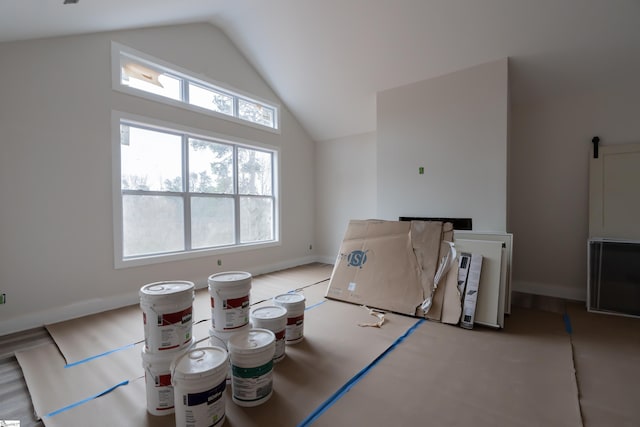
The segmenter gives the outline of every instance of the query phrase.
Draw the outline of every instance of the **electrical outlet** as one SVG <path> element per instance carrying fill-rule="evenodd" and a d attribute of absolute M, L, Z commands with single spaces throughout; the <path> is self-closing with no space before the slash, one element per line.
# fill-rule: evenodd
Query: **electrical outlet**
<path fill-rule="evenodd" d="M 4 293 L 0 294 L 0 304 L 6 304 L 6 295 L 7 294 Z"/>

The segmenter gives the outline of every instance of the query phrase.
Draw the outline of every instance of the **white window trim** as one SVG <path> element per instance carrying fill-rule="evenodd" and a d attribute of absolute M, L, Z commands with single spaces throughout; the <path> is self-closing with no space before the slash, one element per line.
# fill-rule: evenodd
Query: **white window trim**
<path fill-rule="evenodd" d="M 281 134 L 280 127 L 281 106 L 277 103 L 258 97 L 204 76 L 195 76 L 189 70 L 154 57 L 119 43 L 111 41 L 111 69 L 112 89 L 119 92 L 184 109 L 250 127 L 277 134 Z M 149 62 L 172 71 L 172 73 L 195 83 L 199 83 L 207 86 L 211 85 L 229 93 L 237 95 L 243 98 L 261 103 L 273 108 L 275 117 L 274 122 L 276 127 L 274 128 L 213 111 L 194 105 L 130 87 L 121 83 L 120 58 L 122 53 L 123 54 Z"/>
<path fill-rule="evenodd" d="M 114 268 L 119 269 L 189 259 L 235 253 L 250 250 L 281 246 L 280 223 L 280 214 L 281 204 L 279 194 L 280 171 L 279 164 L 279 148 L 265 144 L 173 123 L 120 111 L 113 110 L 111 123 L 112 135 L 112 196 L 113 218 L 114 254 Z M 146 255 L 124 259 L 123 252 L 122 198 L 121 191 L 120 124 L 122 120 L 143 126 L 152 126 L 160 130 L 184 132 L 194 136 L 254 148 L 262 148 L 274 152 L 274 180 L 273 189 L 275 201 L 274 224 L 274 241 L 242 244 L 217 248 L 211 248 L 175 253 Z"/>

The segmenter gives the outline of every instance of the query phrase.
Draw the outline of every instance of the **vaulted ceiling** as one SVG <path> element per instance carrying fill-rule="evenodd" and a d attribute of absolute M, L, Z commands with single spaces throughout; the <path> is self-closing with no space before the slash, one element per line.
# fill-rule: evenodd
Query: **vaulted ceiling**
<path fill-rule="evenodd" d="M 510 57 L 510 87 L 513 103 L 537 102 L 553 98 L 640 84 L 640 0 L 281 0 L 81 0 L 76 4 L 63 5 L 63 0 L 5 0 L 0 3 L 0 42 L 141 27 L 193 22 L 210 22 L 222 29 L 277 93 L 315 141 L 322 141 L 376 130 L 375 101 L 377 92 L 449 73 L 472 66 L 506 57 Z"/>

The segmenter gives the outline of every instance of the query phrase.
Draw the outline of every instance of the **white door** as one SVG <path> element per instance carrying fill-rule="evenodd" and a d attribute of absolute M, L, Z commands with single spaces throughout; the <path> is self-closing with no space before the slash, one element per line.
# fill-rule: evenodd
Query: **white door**
<path fill-rule="evenodd" d="M 640 240 L 640 144 L 600 145 L 598 158 L 594 158 L 592 149 L 590 164 L 589 207 L 589 238 L 611 238 Z"/>

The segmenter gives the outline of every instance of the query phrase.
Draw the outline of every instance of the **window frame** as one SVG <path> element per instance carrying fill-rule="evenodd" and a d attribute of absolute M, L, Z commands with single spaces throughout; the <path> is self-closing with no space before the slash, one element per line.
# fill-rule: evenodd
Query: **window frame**
<path fill-rule="evenodd" d="M 245 92 L 203 76 L 196 76 L 191 72 L 181 67 L 151 56 L 119 43 L 111 41 L 111 67 L 112 89 L 116 91 L 153 101 L 169 105 L 243 125 L 270 132 L 280 134 L 280 105 L 273 102 Z M 174 99 L 131 87 L 121 83 L 121 59 L 124 56 L 145 64 L 151 68 L 160 70 L 174 78 L 180 79 L 182 83 L 180 100 Z M 229 95 L 233 97 L 233 115 L 225 114 L 189 103 L 188 88 L 190 82 L 202 88 Z M 272 110 L 274 115 L 274 127 L 264 125 L 243 119 L 239 117 L 238 105 L 240 99 L 263 106 Z"/>
<path fill-rule="evenodd" d="M 187 126 L 114 110 L 112 114 L 112 192 L 114 251 L 114 265 L 116 269 L 154 264 L 172 261 L 219 255 L 278 246 L 281 246 L 280 223 L 280 216 L 279 177 L 280 173 L 279 162 L 279 149 L 273 146 L 204 130 L 192 128 Z M 253 149 L 272 153 L 272 187 L 273 211 L 273 240 L 261 242 L 240 243 L 240 213 L 238 206 L 241 197 L 266 197 L 260 196 L 240 194 L 237 187 L 237 168 L 234 166 L 234 192 L 228 196 L 233 197 L 236 208 L 234 215 L 235 226 L 234 233 L 236 240 L 236 244 L 212 248 L 190 249 L 174 252 L 125 257 L 123 249 L 124 238 L 123 209 L 123 192 L 121 186 L 121 153 L 120 149 L 121 141 L 120 127 L 122 122 L 143 128 L 157 131 L 183 135 L 181 139 L 199 138 L 232 145 L 234 150 L 234 160 L 237 165 L 237 159 L 236 155 L 238 147 Z M 196 192 L 190 193 L 188 188 L 184 188 L 181 193 L 186 207 L 191 196 L 199 197 L 203 195 Z M 185 246 L 189 247 L 191 243 L 191 236 L 185 225 Z M 185 223 L 192 219 L 184 217 Z M 135 189 L 126 193 L 137 193 Z M 174 194 L 168 191 L 161 193 L 168 194 Z M 188 210 L 183 213 L 188 214 Z"/>

